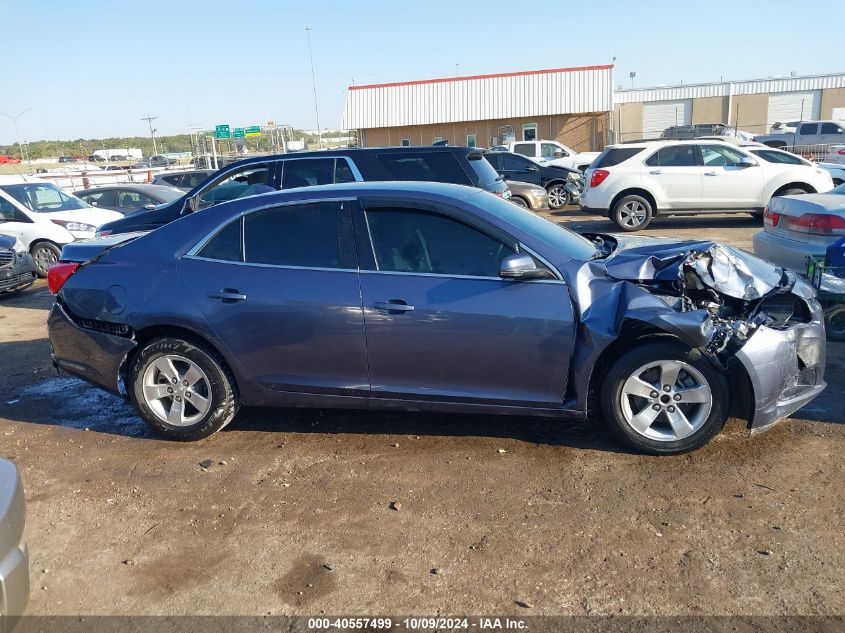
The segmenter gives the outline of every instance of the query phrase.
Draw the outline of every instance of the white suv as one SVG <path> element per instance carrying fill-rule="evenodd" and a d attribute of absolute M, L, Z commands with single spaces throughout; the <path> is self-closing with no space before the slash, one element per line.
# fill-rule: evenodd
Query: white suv
<path fill-rule="evenodd" d="M 562 167 L 583 171 L 599 156 L 600 152 L 577 152 L 571 148 L 556 141 L 542 140 L 540 141 L 521 141 L 511 142 L 505 146 L 510 151 L 525 156 L 539 163 L 546 163 Z"/>
<path fill-rule="evenodd" d="M 773 196 L 823 192 L 832 189 L 833 183 L 829 172 L 803 160 L 798 163 L 772 161 L 753 154 L 754 148 L 741 148 L 729 143 L 708 140 L 704 141 L 656 141 L 610 146 L 591 164 L 585 175 L 585 190 L 580 200 L 582 210 L 608 216 L 624 231 L 635 231 L 645 228 L 655 216 L 735 212 L 747 212 L 762 217 L 763 210 Z"/>
<path fill-rule="evenodd" d="M 97 226 L 123 217 L 120 213 L 94 208 L 72 195 L 64 193 L 55 185 L 35 177 L 17 176 L 0 176 L 0 232 L 18 238 L 34 258 L 39 277 L 46 277 L 48 269 L 59 260 L 62 245 L 81 239 L 94 238 Z"/>

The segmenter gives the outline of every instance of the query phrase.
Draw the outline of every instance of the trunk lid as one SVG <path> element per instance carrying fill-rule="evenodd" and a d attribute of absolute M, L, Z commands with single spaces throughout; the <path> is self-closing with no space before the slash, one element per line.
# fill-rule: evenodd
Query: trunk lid
<path fill-rule="evenodd" d="M 111 235 L 106 237 L 77 241 L 65 245 L 62 250 L 61 261 L 81 263 L 87 262 L 97 257 L 106 251 L 138 238 L 148 233 L 146 232 L 133 232 Z"/>

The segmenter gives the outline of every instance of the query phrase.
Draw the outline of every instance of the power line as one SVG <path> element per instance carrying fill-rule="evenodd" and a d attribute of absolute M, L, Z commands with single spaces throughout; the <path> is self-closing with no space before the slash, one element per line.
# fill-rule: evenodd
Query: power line
<path fill-rule="evenodd" d="M 153 143 L 154 155 L 158 155 L 157 149 L 155 135 L 156 130 L 152 127 L 152 122 L 158 118 L 157 116 L 153 117 L 148 115 L 147 117 L 143 117 L 139 120 L 144 120 L 148 122 L 149 127 Z"/>

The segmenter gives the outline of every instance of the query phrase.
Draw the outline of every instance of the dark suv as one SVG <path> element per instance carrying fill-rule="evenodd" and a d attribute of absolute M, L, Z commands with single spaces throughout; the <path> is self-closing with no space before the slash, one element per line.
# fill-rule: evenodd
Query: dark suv
<path fill-rule="evenodd" d="M 583 187 L 583 178 L 581 172 L 560 166 L 548 164 L 540 164 L 519 154 L 500 151 L 485 152 L 485 157 L 495 170 L 507 180 L 525 182 L 541 186 L 547 190 L 549 197 L 549 206 L 554 210 L 575 202 L 573 191 L 579 192 Z M 568 184 L 573 184 L 577 186 L 567 191 Z"/>
<path fill-rule="evenodd" d="M 179 199 L 150 211 L 133 214 L 100 227 L 98 235 L 103 236 L 112 234 L 151 230 L 175 220 L 185 214 L 200 210 L 218 203 L 277 190 L 356 181 L 429 181 L 474 186 L 504 197 L 507 191 L 506 184 L 477 149 L 465 147 L 395 147 L 391 148 L 355 148 L 255 157 L 237 162 L 215 173 Z"/>

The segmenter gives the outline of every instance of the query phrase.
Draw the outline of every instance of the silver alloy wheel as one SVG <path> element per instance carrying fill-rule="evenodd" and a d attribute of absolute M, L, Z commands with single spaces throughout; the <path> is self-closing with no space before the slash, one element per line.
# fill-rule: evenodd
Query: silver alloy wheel
<path fill-rule="evenodd" d="M 48 273 L 50 267 L 58 263 L 58 258 L 56 255 L 54 250 L 44 245 L 40 245 L 34 250 L 33 257 L 38 271 L 44 275 Z"/>
<path fill-rule="evenodd" d="M 565 190 L 563 185 L 559 184 L 548 190 L 549 204 L 554 208 L 559 208 L 565 206 L 569 201 L 569 194 Z"/>
<path fill-rule="evenodd" d="M 170 425 L 183 427 L 192 425 L 200 421 L 206 414 L 210 406 L 212 397 L 209 379 L 203 370 L 194 362 L 180 355 L 168 354 L 157 358 L 146 367 L 142 379 L 142 391 L 145 403 L 156 416 Z"/>
<path fill-rule="evenodd" d="M 676 441 L 688 437 L 700 429 L 709 417 L 713 402 L 713 396 L 709 385 L 703 374 L 687 363 L 679 360 L 658 360 L 642 366 L 635 370 L 624 383 L 621 392 L 621 409 L 625 422 L 637 433 L 649 439 L 661 441 Z"/>
<path fill-rule="evenodd" d="M 637 200 L 630 200 L 622 206 L 619 212 L 619 218 L 622 225 L 632 228 L 640 226 L 645 222 L 647 215 L 645 206 Z"/>

